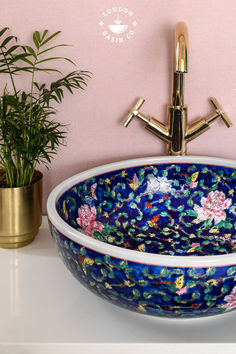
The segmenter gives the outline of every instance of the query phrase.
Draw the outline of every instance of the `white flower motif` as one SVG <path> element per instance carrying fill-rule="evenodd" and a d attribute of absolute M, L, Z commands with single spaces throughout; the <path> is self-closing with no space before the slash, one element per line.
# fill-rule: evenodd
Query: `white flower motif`
<path fill-rule="evenodd" d="M 146 193 L 151 193 L 162 194 L 170 193 L 172 190 L 172 181 L 169 180 L 165 177 L 150 177 L 147 183 L 147 188 Z"/>

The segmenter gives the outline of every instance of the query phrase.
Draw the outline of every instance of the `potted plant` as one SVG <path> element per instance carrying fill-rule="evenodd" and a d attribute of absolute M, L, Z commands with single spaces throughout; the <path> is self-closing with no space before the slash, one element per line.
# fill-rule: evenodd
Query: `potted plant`
<path fill-rule="evenodd" d="M 50 55 L 56 48 L 67 46 L 66 44 L 50 44 L 61 31 L 50 34 L 47 29 L 41 32 L 37 31 L 33 33 L 32 46 L 17 44 L 17 37 L 8 34 L 9 29 L 5 27 L 0 32 L 0 74 L 7 74 L 7 84 L 3 85 L 0 97 L 0 247 L 9 248 L 15 248 L 27 245 L 34 239 L 42 220 L 42 174 L 35 168 L 40 164 L 49 165 L 59 146 L 64 144 L 66 133 L 65 125 L 52 119 L 56 112 L 55 104 L 61 103 L 64 97 L 65 90 L 72 94 L 75 89 L 84 89 L 87 80 L 90 76 L 89 71 L 73 71 L 64 76 L 58 69 L 47 65 L 53 61 L 64 60 L 74 64 L 69 58 Z M 60 77 L 49 84 L 39 82 L 36 77 L 43 72 L 54 74 Z M 28 85 L 28 89 L 19 89 L 19 74 L 23 74 L 24 86 Z"/>

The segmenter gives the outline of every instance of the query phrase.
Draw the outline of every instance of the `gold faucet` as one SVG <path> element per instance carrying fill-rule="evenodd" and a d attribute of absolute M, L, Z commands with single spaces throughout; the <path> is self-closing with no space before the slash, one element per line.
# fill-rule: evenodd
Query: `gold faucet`
<path fill-rule="evenodd" d="M 182 22 L 176 24 L 175 31 L 175 49 L 173 77 L 172 100 L 171 105 L 168 106 L 168 126 L 164 125 L 154 118 L 148 118 L 138 111 L 145 100 L 140 97 L 129 113 L 123 124 L 126 128 L 135 116 L 146 123 L 145 128 L 157 136 L 168 144 L 168 154 L 177 156 L 186 154 L 186 144 L 210 128 L 210 123 L 221 117 L 228 128 L 232 125 L 232 123 L 215 98 L 210 99 L 215 109 L 215 113 L 206 118 L 203 118 L 189 126 L 187 124 L 187 108 L 184 104 L 184 74 L 187 73 L 188 65 L 188 34 L 186 25 Z"/>

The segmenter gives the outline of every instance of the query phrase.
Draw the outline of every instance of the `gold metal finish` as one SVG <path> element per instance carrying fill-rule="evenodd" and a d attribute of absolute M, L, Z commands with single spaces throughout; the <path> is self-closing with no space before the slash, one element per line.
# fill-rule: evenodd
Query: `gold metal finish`
<path fill-rule="evenodd" d="M 42 221 L 42 176 L 41 172 L 37 171 L 37 182 L 29 186 L 13 188 L 0 188 L 0 248 L 17 248 L 22 247 L 32 242 L 37 233 Z"/>
<path fill-rule="evenodd" d="M 183 106 L 184 104 L 184 73 L 174 72 L 173 76 L 172 91 L 172 106 Z"/>
<path fill-rule="evenodd" d="M 137 117 L 144 121 L 146 123 L 150 122 L 148 121 L 150 120 L 138 112 L 139 109 L 145 101 L 145 99 L 141 97 L 138 100 L 132 109 L 129 113 L 124 122 L 123 125 L 126 127 L 130 124 L 131 120 L 135 117 Z"/>
<path fill-rule="evenodd" d="M 184 22 L 180 22 L 176 24 L 175 29 L 175 51 L 174 68 L 174 72 L 181 73 L 187 73 L 188 69 L 187 64 L 188 66 L 188 32 L 187 27 Z"/>
<path fill-rule="evenodd" d="M 152 133 L 168 144 L 168 154 L 177 156 L 186 154 L 186 144 L 206 131 L 210 128 L 210 124 L 219 118 L 222 118 L 227 127 L 231 127 L 232 123 L 215 98 L 210 99 L 215 109 L 215 113 L 207 118 L 203 118 L 196 122 L 188 126 L 187 121 L 187 108 L 184 104 L 184 75 L 188 70 L 188 34 L 186 26 L 182 21 L 175 26 L 175 42 L 174 65 L 171 105 L 168 108 L 168 126 L 164 125 L 154 118 L 150 119 L 138 111 L 145 101 L 144 98 L 139 98 L 138 100 L 127 116 L 123 124 L 126 128 L 134 117 L 138 118 L 146 124 L 145 128 Z"/>
<path fill-rule="evenodd" d="M 210 128 L 210 124 L 214 122 L 216 119 L 221 118 L 227 127 L 229 128 L 233 125 L 231 121 L 228 117 L 223 111 L 216 98 L 209 98 L 212 103 L 215 109 L 215 113 L 212 115 L 204 119 L 202 119 L 194 123 L 188 127 L 186 134 L 185 140 L 188 142 L 199 136 Z"/>
<path fill-rule="evenodd" d="M 207 120 L 209 124 L 214 121 L 214 120 L 218 118 L 222 118 L 227 127 L 230 128 L 232 126 L 232 122 L 231 121 L 226 114 L 227 113 L 224 113 L 221 107 L 215 97 L 210 99 L 212 103 L 213 104 L 216 111 L 216 114 L 209 118 Z"/>

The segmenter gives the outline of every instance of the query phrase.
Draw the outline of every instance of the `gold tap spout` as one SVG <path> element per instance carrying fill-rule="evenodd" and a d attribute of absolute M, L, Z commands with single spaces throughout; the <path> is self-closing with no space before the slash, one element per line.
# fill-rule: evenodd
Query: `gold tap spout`
<path fill-rule="evenodd" d="M 172 93 L 172 97 L 171 104 L 168 108 L 168 117 L 169 133 L 171 137 L 171 140 L 169 144 L 169 154 L 174 155 L 185 155 L 186 151 L 185 135 L 187 126 L 187 108 L 184 104 L 184 74 L 188 72 L 188 35 L 187 26 L 182 22 L 178 22 L 175 27 L 175 32 L 174 63 L 173 74 Z"/>
<path fill-rule="evenodd" d="M 174 60 L 173 76 L 172 97 L 172 106 L 184 106 L 184 73 L 188 73 L 188 34 L 186 25 L 182 22 L 178 22 L 175 27 L 175 37 Z"/>
<path fill-rule="evenodd" d="M 188 71 L 188 33 L 186 24 L 184 22 L 180 22 L 176 24 L 175 29 L 175 49 L 174 68 L 174 72 L 181 73 L 187 73 Z"/>

